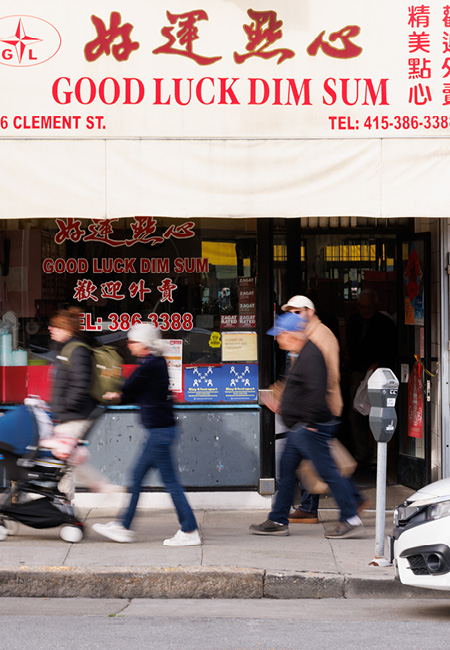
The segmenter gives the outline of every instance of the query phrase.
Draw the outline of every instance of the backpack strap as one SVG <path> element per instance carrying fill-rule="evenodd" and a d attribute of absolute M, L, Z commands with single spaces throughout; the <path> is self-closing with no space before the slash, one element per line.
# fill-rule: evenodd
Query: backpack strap
<path fill-rule="evenodd" d="M 73 341 L 66 344 L 62 349 L 60 353 L 57 357 L 64 365 L 70 366 L 70 360 L 72 352 L 78 347 L 83 347 L 89 350 L 91 350 L 89 345 L 81 341 Z"/>

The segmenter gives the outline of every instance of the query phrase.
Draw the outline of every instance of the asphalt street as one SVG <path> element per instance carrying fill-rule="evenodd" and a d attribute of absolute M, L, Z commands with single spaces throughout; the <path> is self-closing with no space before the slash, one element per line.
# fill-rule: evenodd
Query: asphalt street
<path fill-rule="evenodd" d="M 12 650 L 91 650 L 99 649 L 118 650 L 130 645 L 135 650 L 153 649 L 162 650 L 196 650 L 200 648 L 207 650 L 293 650 L 300 648 L 348 650 L 374 649 L 393 650 L 406 646 L 410 650 L 443 650 L 448 648 L 448 625 L 450 621 L 450 600 L 421 600 L 377 599 L 357 600 L 335 599 L 311 600 L 218 600 L 100 599 L 50 599 L 0 598 L 0 622 L 2 629 L 2 647 Z"/>

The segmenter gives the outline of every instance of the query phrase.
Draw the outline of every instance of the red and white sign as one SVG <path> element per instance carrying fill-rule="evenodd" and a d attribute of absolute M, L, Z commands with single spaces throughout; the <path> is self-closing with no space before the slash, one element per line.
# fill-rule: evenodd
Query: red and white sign
<path fill-rule="evenodd" d="M 240 324 L 244 327 L 255 327 L 251 323 L 256 322 L 256 297 L 255 278 L 251 277 L 245 277 L 243 278 L 239 278 L 239 306 Z M 253 318 L 245 320 L 244 316 L 252 316 Z"/>
<path fill-rule="evenodd" d="M 256 315 L 240 315 L 239 318 L 239 327 L 245 329 L 255 329 L 256 327 Z"/>
<path fill-rule="evenodd" d="M 15 73 L 2 77 L 1 133 L 6 136 L 33 138 L 54 137 L 150 138 L 154 137 L 385 138 L 446 135 L 450 133 L 450 12 L 447 0 L 413 4 L 408 0 L 305 0 L 300 4 L 288 0 L 251 4 L 246 0 L 210 0 L 193 5 L 190 0 L 142 2 L 138 0 L 96 1 L 40 0 L 38 4 L 23 0 L 3 0 L 0 10 L 0 64 L 15 68 Z M 20 68 L 33 67 L 33 73 L 25 76 Z"/>
<path fill-rule="evenodd" d="M 12 16 L 0 17 L 0 64 L 13 67 L 26 67 L 39 65 L 48 61 L 56 55 L 61 47 L 61 37 L 56 27 L 42 18 L 29 15 L 14 15 Z"/>
<path fill-rule="evenodd" d="M 421 364 L 416 362 L 413 367 L 408 380 L 408 436 L 415 438 L 423 438 L 423 369 Z"/>
<path fill-rule="evenodd" d="M 220 325 L 221 329 L 237 329 L 238 327 L 238 316 L 236 315 L 221 315 L 220 320 Z"/>

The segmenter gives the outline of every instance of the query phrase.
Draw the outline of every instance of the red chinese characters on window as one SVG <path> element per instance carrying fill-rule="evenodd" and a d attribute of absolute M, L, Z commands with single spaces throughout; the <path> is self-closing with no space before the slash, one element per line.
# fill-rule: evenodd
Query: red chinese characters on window
<path fill-rule="evenodd" d="M 408 10 L 409 19 L 408 24 L 411 28 L 418 27 L 429 28 L 430 7 L 426 5 L 421 5 L 419 6 L 410 6 Z"/>
<path fill-rule="evenodd" d="M 128 247 L 138 242 L 143 243 L 151 243 L 154 238 L 153 236 L 156 231 L 157 223 L 155 219 L 151 217 L 136 217 L 130 226 L 133 233 L 133 237 L 125 242 Z"/>
<path fill-rule="evenodd" d="M 77 281 L 74 292 L 73 298 L 79 302 L 91 299 L 97 303 L 98 299 L 94 294 L 98 287 L 90 280 L 86 279 L 82 279 Z"/>
<path fill-rule="evenodd" d="M 110 237 L 113 233 L 113 229 L 112 222 L 117 221 L 117 219 L 112 219 L 108 220 L 93 220 L 93 223 L 88 226 L 89 234 L 84 237 L 83 241 L 87 242 L 92 241 L 101 242 L 109 245 L 115 247 L 123 245 L 124 242 L 119 240 L 115 240 Z"/>
<path fill-rule="evenodd" d="M 307 48 L 307 53 L 311 56 L 316 56 L 320 48 L 325 55 L 333 58 L 342 59 L 350 59 L 358 56 L 362 53 L 363 48 L 352 42 L 351 38 L 356 38 L 359 34 L 361 30 L 359 26 L 355 25 L 348 25 L 338 31 L 331 33 L 329 37 L 329 42 L 324 39 L 325 30 L 320 33 L 317 37 Z M 330 44 L 336 41 L 341 41 L 342 47 L 335 47 Z"/>
<path fill-rule="evenodd" d="M 177 289 L 177 285 L 173 283 L 170 278 L 166 278 L 162 280 L 161 284 L 157 287 L 162 296 L 161 298 L 161 302 L 167 301 L 171 303 L 173 302 L 172 292 Z"/>
<path fill-rule="evenodd" d="M 280 64 L 286 59 L 294 58 L 295 54 L 292 50 L 284 48 L 268 50 L 276 41 L 282 38 L 282 33 L 281 28 L 284 22 L 277 19 L 277 13 L 274 11 L 257 11 L 250 9 L 246 12 L 253 21 L 250 25 L 243 25 L 243 28 L 248 38 L 248 43 L 246 46 L 247 54 L 240 54 L 234 51 L 234 59 L 236 63 L 241 64 L 249 58 L 254 56 L 266 59 L 270 59 L 274 57 L 279 56 L 277 63 Z"/>
<path fill-rule="evenodd" d="M 171 224 L 163 234 L 163 239 L 168 239 L 171 237 L 178 239 L 185 239 L 190 238 L 195 236 L 193 229 L 195 226 L 195 222 L 189 221 L 177 226 Z"/>
<path fill-rule="evenodd" d="M 55 219 L 55 223 L 59 229 L 55 236 L 55 243 L 59 245 L 63 243 L 67 240 L 77 243 L 81 240 L 86 231 L 81 228 L 81 221 L 77 219 L 72 218 L 68 218 L 66 221 L 62 219 Z"/>
<path fill-rule="evenodd" d="M 109 281 L 101 284 L 101 298 L 116 300 L 121 300 L 125 298 L 125 295 L 120 293 L 122 286 L 122 281 Z"/>
<path fill-rule="evenodd" d="M 151 293 L 151 289 L 145 286 L 145 281 L 142 279 L 137 282 L 130 283 L 129 290 L 130 297 L 134 299 L 134 298 L 139 297 L 140 302 L 143 302 L 147 293 Z"/>
<path fill-rule="evenodd" d="M 200 65 L 209 65 L 214 63 L 222 58 L 221 56 L 209 57 L 198 54 L 194 52 L 194 42 L 199 39 L 198 30 L 196 23 L 203 20 L 209 20 L 207 13 L 203 10 L 194 10 L 181 14 L 174 14 L 168 11 L 166 13 L 168 19 L 171 26 L 162 28 L 161 33 L 167 40 L 165 44 L 153 50 L 153 54 L 175 54 L 187 57 L 193 60 Z M 178 30 L 174 36 L 173 32 L 178 22 Z M 173 47 L 178 42 L 180 47 Z"/>
<path fill-rule="evenodd" d="M 129 23 L 121 24 L 121 14 L 113 11 L 110 15 L 110 25 L 108 30 L 102 19 L 92 14 L 91 19 L 97 31 L 97 38 L 87 43 L 84 49 L 85 58 L 89 62 L 95 61 L 104 54 L 108 56 L 111 54 L 118 61 L 126 61 L 134 50 L 138 49 L 140 45 L 138 41 L 132 41 L 131 34 L 134 26 Z M 114 44 L 117 38 L 121 40 Z"/>
<path fill-rule="evenodd" d="M 88 227 L 88 233 L 81 227 L 81 220 L 71 218 L 55 220 L 59 230 L 55 236 L 55 243 L 61 244 L 68 239 L 73 242 L 78 242 L 82 240 L 86 242 L 99 242 L 114 247 L 125 245 L 129 247 L 138 243 L 144 243 L 152 246 L 163 243 L 170 238 L 181 239 L 187 239 L 195 236 L 194 228 L 196 222 L 188 221 L 178 225 L 172 224 L 160 234 L 156 234 L 157 222 L 153 217 L 135 217 L 131 223 L 132 237 L 127 239 L 116 239 L 112 237 L 114 231 L 112 223 L 119 220 L 116 218 L 105 220 L 94 219 Z"/>

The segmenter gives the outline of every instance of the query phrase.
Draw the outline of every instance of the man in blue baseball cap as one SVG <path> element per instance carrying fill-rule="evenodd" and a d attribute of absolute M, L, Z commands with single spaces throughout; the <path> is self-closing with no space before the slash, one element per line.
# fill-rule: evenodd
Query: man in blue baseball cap
<path fill-rule="evenodd" d="M 289 514 L 297 481 L 296 470 L 302 459 L 310 459 L 319 475 L 328 485 L 340 509 L 340 520 L 332 531 L 326 532 L 326 537 L 333 538 L 356 537 L 364 534 L 364 527 L 357 513 L 357 502 L 350 482 L 341 476 L 330 453 L 329 440 L 333 438 L 339 424 L 328 407 L 326 396 L 327 392 L 327 368 L 322 351 L 306 336 L 305 329 L 308 323 L 298 314 L 290 312 L 277 318 L 275 325 L 266 333 L 275 337 L 280 348 L 294 353 L 298 355 L 289 373 L 282 397 L 280 410 L 282 418 L 289 431 L 286 445 L 280 462 L 280 481 L 273 508 L 265 523 L 250 525 L 250 533 L 260 535 L 289 535 Z"/>

